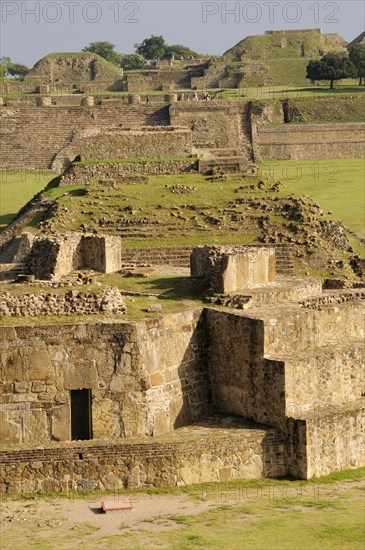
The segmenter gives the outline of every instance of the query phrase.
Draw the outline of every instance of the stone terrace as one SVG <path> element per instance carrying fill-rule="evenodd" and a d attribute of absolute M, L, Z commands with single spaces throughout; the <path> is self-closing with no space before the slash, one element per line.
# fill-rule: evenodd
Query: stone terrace
<path fill-rule="evenodd" d="M 59 326 L 55 337 L 55 327 L 2 327 L 4 397 L 2 412 L 3 439 L 18 440 L 17 449 L 3 452 L 2 491 L 64 490 L 83 482 L 95 488 L 140 487 L 153 484 L 162 486 L 198 482 L 290 474 L 300 478 L 324 475 L 334 470 L 359 467 L 365 463 L 363 435 L 364 419 L 363 288 L 321 292 L 314 280 L 297 295 L 280 296 L 295 301 L 257 307 L 245 312 L 227 308 L 208 308 L 163 316 L 137 323 L 111 323 Z M 69 389 L 92 387 L 94 442 L 74 443 L 66 449 L 62 441 L 70 439 Z M 34 428 L 43 450 L 29 450 L 29 443 L 34 441 Z M 214 421 L 206 420 L 212 413 L 220 415 Z M 242 417 L 235 423 L 226 417 Z M 62 345 L 67 347 L 67 357 L 63 356 Z M 107 454 L 104 440 L 109 441 Z M 102 452 L 106 462 L 100 460 Z"/>
<path fill-rule="evenodd" d="M 125 128 L 160 125 L 169 125 L 169 119 L 168 106 L 125 105 L 121 104 L 106 107 L 98 106 L 90 109 L 81 107 L 33 108 L 14 109 L 6 108 L 0 109 L 0 154 L 2 170 L 25 170 L 50 169 L 55 156 L 63 148 L 70 143 L 75 133 L 88 128 L 102 128 L 120 125 Z"/>

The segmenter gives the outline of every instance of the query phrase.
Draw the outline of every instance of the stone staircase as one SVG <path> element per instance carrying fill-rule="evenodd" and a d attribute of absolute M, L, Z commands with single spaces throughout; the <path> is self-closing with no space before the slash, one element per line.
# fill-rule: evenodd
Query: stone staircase
<path fill-rule="evenodd" d="M 247 159 L 240 155 L 236 149 L 228 148 L 205 148 L 201 149 L 197 148 L 196 152 L 200 158 L 199 161 L 199 172 L 205 173 L 211 170 L 220 169 L 225 172 L 239 172 L 243 170 L 247 163 Z"/>
<path fill-rule="evenodd" d="M 157 248 L 138 248 L 122 249 L 122 263 L 132 265 L 150 264 L 153 265 L 171 265 L 177 267 L 189 267 L 190 261 L 191 247 L 161 247 Z"/>
<path fill-rule="evenodd" d="M 14 263 L 6 264 L 0 263 L 0 281 L 12 281 L 17 280 L 19 275 L 25 275 L 29 273 L 29 271 L 26 265 L 21 263 Z"/>
<path fill-rule="evenodd" d="M 130 128 L 144 126 L 161 126 L 170 124 L 168 106 L 125 105 L 120 102 L 116 105 L 98 106 L 93 108 L 73 107 L 34 107 L 18 109 L 2 108 L 0 112 L 0 146 L 1 170 L 46 170 L 50 168 L 57 153 L 71 142 L 74 133 L 87 128 L 121 126 Z"/>
<path fill-rule="evenodd" d="M 188 268 L 190 265 L 190 257 L 193 247 L 189 246 L 179 246 L 177 247 L 160 247 L 126 248 L 122 248 L 122 262 L 139 265 L 144 264 L 160 265 L 167 264 L 175 266 Z M 294 265 L 290 272 L 288 266 L 291 265 L 291 248 L 288 246 L 279 246 L 275 247 L 276 253 L 276 267 L 277 273 L 284 275 L 293 274 Z M 151 236 L 149 231 L 144 237 Z M 132 237 L 136 238 L 135 233 Z"/>

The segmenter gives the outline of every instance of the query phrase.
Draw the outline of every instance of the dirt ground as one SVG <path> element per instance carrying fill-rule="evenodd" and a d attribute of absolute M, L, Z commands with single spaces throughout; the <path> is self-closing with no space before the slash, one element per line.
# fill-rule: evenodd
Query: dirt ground
<path fill-rule="evenodd" d="M 206 525 L 207 518 L 222 520 L 226 529 L 230 529 L 230 521 L 236 522 L 238 513 L 244 507 L 242 527 L 273 516 L 279 508 L 302 515 L 305 511 L 310 515 L 317 512 L 307 507 L 310 500 L 312 508 L 329 508 L 333 513 L 339 502 L 349 501 L 352 507 L 356 502 L 364 507 L 364 497 L 365 481 L 349 481 L 340 483 L 295 485 L 291 486 L 269 485 L 262 487 L 259 501 L 256 497 L 258 491 L 254 486 L 243 489 L 221 488 L 211 491 L 203 486 L 192 489 L 189 493 L 167 494 L 151 494 L 139 493 L 90 496 L 49 497 L 33 496 L 16 499 L 7 497 L 0 504 L 1 550 L 19 549 L 24 550 L 36 549 L 46 550 L 76 548 L 80 547 L 89 549 L 156 548 L 157 534 L 161 536 L 161 548 L 203 548 L 204 546 L 193 544 L 183 545 L 179 544 L 179 534 L 193 524 L 199 530 L 199 521 Z M 132 510 L 101 512 L 101 500 L 117 505 L 127 505 L 130 498 L 132 502 Z M 174 531 L 178 541 L 171 546 L 162 543 L 167 535 L 174 535 Z M 227 520 L 223 519 L 226 512 Z"/>
<path fill-rule="evenodd" d="M 114 506 L 127 506 L 129 502 L 129 496 L 118 494 L 106 494 L 101 497 L 91 496 L 87 498 L 62 498 L 52 497 L 42 498 L 36 497 L 23 500 L 8 500 L 1 504 L 0 518 L 1 524 L 1 550 L 14 549 L 15 545 L 23 549 L 31 548 L 36 539 L 43 539 L 44 547 L 57 541 L 61 542 L 60 537 L 67 533 L 72 534 L 72 540 L 68 540 L 62 548 L 76 548 L 81 540 L 87 538 L 88 548 L 99 548 L 98 541 L 103 538 L 121 534 L 121 529 L 129 529 L 150 532 L 176 528 L 180 525 L 163 516 L 199 515 L 218 503 L 214 501 L 193 499 L 187 495 L 130 495 L 133 508 L 129 510 L 109 511 L 104 513 L 101 508 L 101 501 L 103 500 Z"/>

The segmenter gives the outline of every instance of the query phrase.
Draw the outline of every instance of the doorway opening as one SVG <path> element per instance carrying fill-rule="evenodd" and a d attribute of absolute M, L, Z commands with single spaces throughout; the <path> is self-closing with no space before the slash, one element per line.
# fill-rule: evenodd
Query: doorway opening
<path fill-rule="evenodd" d="M 92 427 L 91 404 L 91 389 L 83 389 L 79 390 L 71 390 L 71 440 L 87 440 L 92 439 Z"/>

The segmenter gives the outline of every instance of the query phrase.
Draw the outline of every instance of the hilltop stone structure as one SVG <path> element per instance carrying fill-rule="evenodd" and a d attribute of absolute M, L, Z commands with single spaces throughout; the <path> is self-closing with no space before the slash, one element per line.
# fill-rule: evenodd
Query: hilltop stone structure
<path fill-rule="evenodd" d="M 122 85 L 123 69 L 112 64 L 96 54 L 88 52 L 79 52 L 81 53 L 53 54 L 49 54 L 37 62 L 25 79 L 26 84 L 30 86 L 40 86 L 39 91 L 46 92 L 53 88 L 54 90 L 63 86 L 72 86 L 76 89 L 80 87 L 84 88 L 84 91 L 93 89 L 89 83 L 94 84 L 96 89 L 106 89 L 115 90 L 122 89 Z"/>

